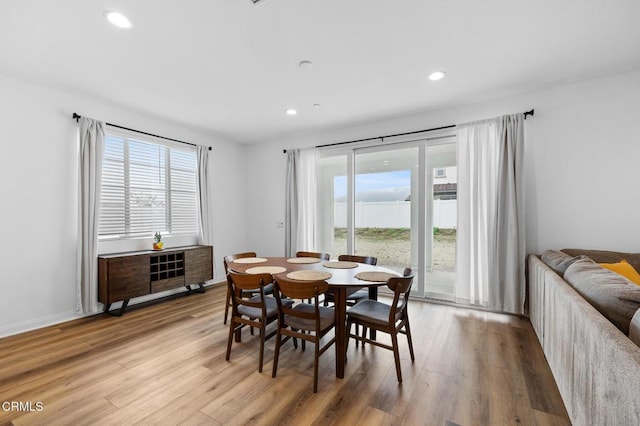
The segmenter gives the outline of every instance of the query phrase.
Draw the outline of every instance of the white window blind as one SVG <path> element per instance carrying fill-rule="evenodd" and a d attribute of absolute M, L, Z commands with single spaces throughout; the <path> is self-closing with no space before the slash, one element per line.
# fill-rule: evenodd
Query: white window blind
<path fill-rule="evenodd" d="M 99 231 L 99 237 L 104 238 L 126 238 L 153 235 L 156 231 L 165 234 L 198 234 L 197 183 L 197 155 L 195 147 L 179 147 L 158 142 L 153 137 L 148 140 L 109 133 L 105 135 Z"/>

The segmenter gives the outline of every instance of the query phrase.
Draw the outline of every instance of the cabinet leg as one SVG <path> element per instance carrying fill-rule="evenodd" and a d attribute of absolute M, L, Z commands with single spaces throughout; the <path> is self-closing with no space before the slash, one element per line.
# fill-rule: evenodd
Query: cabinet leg
<path fill-rule="evenodd" d="M 127 299 L 123 300 L 122 305 L 120 309 L 116 311 L 110 311 L 111 303 L 107 304 L 105 307 L 105 313 L 116 316 L 122 316 L 124 313 L 126 309 L 130 299 Z"/>
<path fill-rule="evenodd" d="M 122 316 L 124 313 L 126 309 L 130 299 L 125 299 L 127 300 L 124 300 L 120 309 L 119 314 L 118 316 Z"/>
<path fill-rule="evenodd" d="M 206 291 L 204 287 L 204 283 L 199 283 L 197 289 L 192 289 L 190 284 L 185 286 L 189 292 L 201 293 L 205 293 Z"/>

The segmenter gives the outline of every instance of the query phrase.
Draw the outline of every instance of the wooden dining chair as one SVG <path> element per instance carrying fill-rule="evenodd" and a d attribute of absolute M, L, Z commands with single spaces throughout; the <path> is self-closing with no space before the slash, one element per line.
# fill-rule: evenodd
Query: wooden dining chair
<path fill-rule="evenodd" d="M 277 275 L 274 292 L 278 310 L 278 326 L 276 336 L 276 342 L 273 366 L 272 377 L 276 377 L 281 345 L 291 338 L 300 338 L 302 342 L 302 347 L 304 351 L 306 340 L 314 344 L 314 377 L 313 392 L 317 393 L 319 357 L 335 342 L 335 336 L 321 348 L 320 341 L 335 325 L 335 313 L 333 309 L 320 306 L 318 302 L 318 296 L 327 292 L 328 286 L 327 281 L 303 281 L 291 280 Z M 298 299 L 303 301 L 293 306 L 288 306 L 280 300 L 283 296 L 292 299 Z M 314 303 L 304 303 L 305 299 L 313 299 Z"/>
<path fill-rule="evenodd" d="M 328 253 L 314 252 L 303 251 L 299 251 L 296 253 L 296 257 L 309 257 L 318 258 L 322 260 L 330 260 L 330 254 Z"/>
<path fill-rule="evenodd" d="M 238 259 L 245 258 L 257 257 L 257 254 L 254 252 L 242 252 L 244 253 L 239 253 L 225 256 L 223 260 L 223 265 L 225 270 L 225 274 L 228 274 L 230 267 L 229 265 L 234 261 Z M 227 287 L 226 302 L 225 307 L 224 322 L 225 326 L 227 324 L 229 308 L 231 305 L 231 295 Z M 273 283 L 269 283 L 264 287 L 265 294 L 271 294 L 273 291 Z M 249 291 L 247 295 L 253 296 L 257 294 L 255 291 Z"/>
<path fill-rule="evenodd" d="M 265 295 L 265 285 L 273 281 L 271 274 L 241 274 L 229 270 L 227 277 L 228 290 L 231 296 L 232 306 L 226 356 L 226 361 L 230 359 L 231 348 L 235 333 L 240 331 L 246 326 L 259 329 L 260 344 L 259 367 L 258 371 L 262 373 L 265 341 L 275 335 L 275 330 L 266 336 L 266 326 L 278 318 L 278 304 L 273 297 Z M 293 306 L 293 301 L 285 300 L 280 302 L 284 306 Z M 258 292 L 254 297 L 250 294 Z"/>
<path fill-rule="evenodd" d="M 394 351 L 395 364 L 398 382 L 402 383 L 402 379 L 397 334 L 401 333 L 407 336 L 410 354 L 412 362 L 415 360 L 412 342 L 407 308 L 412 283 L 415 275 L 410 268 L 406 268 L 403 277 L 393 277 L 388 280 L 387 285 L 394 295 L 391 305 L 366 298 L 347 310 L 347 347 L 350 338 L 356 339 L 356 345 L 359 341 L 368 343 Z M 367 328 L 387 333 L 391 336 L 392 345 L 391 346 L 366 338 Z M 361 325 L 363 329 L 363 335 L 351 334 L 351 324 Z"/>
<path fill-rule="evenodd" d="M 352 306 L 361 300 L 369 298 L 369 289 L 352 287 L 347 287 L 347 297 L 346 302 L 348 306 Z M 338 255 L 338 261 L 347 261 L 361 263 L 375 266 L 377 263 L 377 258 L 370 256 L 348 255 Z M 333 303 L 334 299 L 333 294 L 330 292 L 326 294 L 324 301 L 324 306 L 327 306 L 329 302 Z"/>

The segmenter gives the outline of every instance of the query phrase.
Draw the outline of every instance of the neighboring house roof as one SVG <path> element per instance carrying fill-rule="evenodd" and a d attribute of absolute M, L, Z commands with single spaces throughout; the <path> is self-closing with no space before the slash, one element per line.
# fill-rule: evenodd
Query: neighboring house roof
<path fill-rule="evenodd" d="M 434 192 L 434 198 L 445 199 L 457 199 L 457 183 L 444 183 L 442 184 L 433 184 Z"/>
<path fill-rule="evenodd" d="M 433 184 L 434 192 L 434 198 L 453 199 L 457 199 L 457 183 L 446 183 L 442 184 Z M 411 201 L 411 197 L 410 194 L 404 201 Z"/>
<path fill-rule="evenodd" d="M 434 193 L 445 192 L 456 192 L 457 190 L 457 183 L 445 183 L 443 184 L 435 184 L 433 185 L 434 189 Z"/>

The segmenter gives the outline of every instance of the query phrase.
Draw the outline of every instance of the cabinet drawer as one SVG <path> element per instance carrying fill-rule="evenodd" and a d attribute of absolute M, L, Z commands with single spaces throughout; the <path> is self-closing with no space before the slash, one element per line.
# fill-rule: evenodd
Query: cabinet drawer
<path fill-rule="evenodd" d="M 106 262 L 108 282 L 108 300 L 100 302 L 106 303 L 138 297 L 149 293 L 149 286 L 150 282 L 149 275 L 149 267 L 148 258 L 144 256 L 127 257 L 110 259 Z"/>
<path fill-rule="evenodd" d="M 184 276 L 177 276 L 179 277 L 174 277 L 151 282 L 151 293 L 156 293 L 175 288 L 185 286 L 185 281 Z"/>
<path fill-rule="evenodd" d="M 191 284 L 202 283 L 202 282 L 213 279 L 212 251 L 212 247 L 208 246 L 204 246 L 191 250 L 185 252 L 185 284 Z"/>

